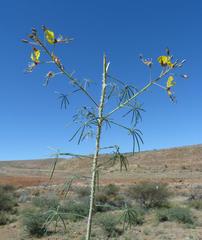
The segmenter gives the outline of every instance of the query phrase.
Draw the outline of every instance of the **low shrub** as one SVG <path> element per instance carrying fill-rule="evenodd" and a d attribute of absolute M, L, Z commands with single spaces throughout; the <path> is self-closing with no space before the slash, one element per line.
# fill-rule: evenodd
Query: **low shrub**
<path fill-rule="evenodd" d="M 60 212 L 61 212 L 64 219 L 67 219 L 74 222 L 80 220 L 84 218 L 88 215 L 88 203 L 87 201 L 82 202 L 70 201 L 66 201 L 64 202 L 63 202 L 60 208 Z"/>
<path fill-rule="evenodd" d="M 90 196 L 90 188 L 88 187 L 77 187 L 76 186 L 75 191 L 77 194 L 79 198 L 88 197 Z"/>
<path fill-rule="evenodd" d="M 10 222 L 10 218 L 9 218 L 8 214 L 2 211 L 0 213 L 0 225 L 5 225 Z"/>
<path fill-rule="evenodd" d="M 31 236 L 42 237 L 47 231 L 46 225 L 45 225 L 47 218 L 47 216 L 43 213 L 41 211 L 37 211 L 33 209 L 28 209 L 30 210 L 25 211 L 23 215 L 23 225 L 24 225 L 26 230 Z"/>
<path fill-rule="evenodd" d="M 191 200 L 189 201 L 194 200 L 202 200 L 202 187 L 201 186 L 197 186 L 193 189 L 192 190 L 188 200 Z"/>
<path fill-rule="evenodd" d="M 113 184 L 109 184 L 96 193 L 96 211 L 101 212 L 112 210 L 117 207 L 121 207 L 124 205 L 125 201 L 124 196 L 119 193 L 120 190 L 119 187 Z"/>
<path fill-rule="evenodd" d="M 131 198 L 135 200 L 136 200 L 136 202 L 140 204 L 141 207 L 147 208 L 164 207 L 168 206 L 168 199 L 170 195 L 170 192 L 169 192 L 166 184 L 156 183 L 142 183 L 135 186 L 133 186 L 128 189 L 128 193 Z"/>
<path fill-rule="evenodd" d="M 119 219 L 113 214 L 103 214 L 105 215 L 101 214 L 103 215 L 98 216 L 96 221 L 98 225 L 100 225 L 104 231 L 108 238 L 113 237 L 117 237 L 122 234 L 122 232 L 121 230 L 117 228 L 117 224 L 119 223 Z"/>
<path fill-rule="evenodd" d="M 98 192 L 96 192 L 96 203 L 104 204 L 107 203 L 108 197 L 105 193 L 106 192 L 100 191 Z"/>
<path fill-rule="evenodd" d="M 189 206 L 194 208 L 198 210 L 202 210 L 202 199 L 200 200 L 201 199 L 197 200 L 192 200 L 189 202 Z"/>
<path fill-rule="evenodd" d="M 16 189 L 15 186 L 9 184 L 6 184 L 1 186 L 2 187 L 4 191 L 12 193 L 14 193 Z"/>
<path fill-rule="evenodd" d="M 186 224 L 194 224 L 194 220 L 191 214 L 191 212 L 189 208 L 177 207 L 174 208 L 166 209 L 159 210 L 157 213 L 157 217 L 160 222 L 169 221 L 175 221 Z"/>
<path fill-rule="evenodd" d="M 39 196 L 34 197 L 32 201 L 33 205 L 42 209 L 48 210 L 55 209 L 56 209 L 60 203 L 59 198 L 54 194 L 49 194 L 45 195 Z"/>
<path fill-rule="evenodd" d="M 113 207 L 119 207 L 117 208 L 123 207 L 125 203 L 125 199 L 123 195 L 118 195 L 114 196 L 111 196 L 109 197 L 107 202 L 109 202 L 107 203 Z"/>
<path fill-rule="evenodd" d="M 120 189 L 119 187 L 113 184 L 108 184 L 110 185 L 105 186 L 103 190 L 106 195 L 111 196 L 115 196 L 119 193 Z"/>
<path fill-rule="evenodd" d="M 17 201 L 13 191 L 9 192 L 11 191 L 5 186 L 0 186 L 0 211 L 6 211 L 10 212 L 14 211 L 14 207 L 18 206 L 17 205 Z"/>

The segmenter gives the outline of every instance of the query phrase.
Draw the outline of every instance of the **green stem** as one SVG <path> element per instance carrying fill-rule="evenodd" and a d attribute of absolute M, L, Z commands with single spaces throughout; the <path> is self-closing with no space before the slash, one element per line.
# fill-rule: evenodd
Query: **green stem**
<path fill-rule="evenodd" d="M 100 148 L 100 143 L 101 135 L 103 120 L 103 113 L 106 95 L 106 90 L 107 72 L 107 68 L 108 68 L 106 60 L 106 55 L 104 55 L 103 64 L 103 73 L 102 86 L 101 97 L 99 106 L 98 111 L 98 121 L 96 139 L 96 147 L 93 160 L 92 167 L 91 189 L 90 199 L 89 212 L 87 227 L 86 238 L 86 240 L 90 240 L 91 236 L 92 221 L 92 217 L 94 208 L 95 196 L 96 179 L 97 171 L 97 164 Z"/>

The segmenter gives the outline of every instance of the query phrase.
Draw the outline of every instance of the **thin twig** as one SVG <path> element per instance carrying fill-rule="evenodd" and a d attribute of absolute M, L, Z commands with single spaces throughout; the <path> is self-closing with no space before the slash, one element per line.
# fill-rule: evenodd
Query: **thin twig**
<path fill-rule="evenodd" d="M 75 78 L 73 78 L 72 74 L 71 74 L 66 71 L 65 71 L 63 67 L 56 63 L 55 64 L 63 74 L 67 76 L 75 85 L 85 93 L 85 95 L 87 95 L 90 100 L 96 105 L 97 108 L 98 106 L 98 105 L 94 99 L 92 97 L 84 88 Z M 52 60 L 52 55 L 48 49 L 46 47 L 40 40 L 41 39 L 36 39 L 38 40 L 40 45 L 45 51 Z"/>
<path fill-rule="evenodd" d="M 133 100 L 145 91 L 155 83 L 158 81 L 170 72 L 171 69 L 170 68 L 168 69 L 162 73 L 161 74 L 161 75 L 154 80 L 145 85 L 143 88 L 136 93 L 130 98 L 123 103 L 119 104 L 119 106 L 118 106 L 108 113 L 105 117 L 106 118 L 107 118 L 115 112 L 127 105 L 127 104 Z"/>

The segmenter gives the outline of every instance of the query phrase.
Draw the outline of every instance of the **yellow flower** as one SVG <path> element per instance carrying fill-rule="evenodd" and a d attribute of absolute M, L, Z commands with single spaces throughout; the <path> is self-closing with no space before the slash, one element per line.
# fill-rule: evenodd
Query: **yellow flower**
<path fill-rule="evenodd" d="M 176 82 L 174 82 L 174 77 L 173 76 L 169 76 L 166 84 L 167 89 L 171 89 L 170 88 L 176 85 Z"/>
<path fill-rule="evenodd" d="M 175 67 L 174 66 L 174 65 L 171 61 L 171 57 L 169 56 L 159 56 L 157 60 L 158 60 L 158 61 L 161 65 L 162 66 L 164 67 L 169 66 L 171 68 Z"/>
<path fill-rule="evenodd" d="M 51 44 L 54 44 L 58 41 L 55 39 L 55 35 L 54 32 L 47 29 L 44 31 L 46 40 Z"/>
<path fill-rule="evenodd" d="M 41 61 L 39 61 L 40 55 L 40 50 L 36 49 L 37 48 L 33 48 L 33 53 L 31 53 L 31 60 L 36 64 L 37 64 Z"/>

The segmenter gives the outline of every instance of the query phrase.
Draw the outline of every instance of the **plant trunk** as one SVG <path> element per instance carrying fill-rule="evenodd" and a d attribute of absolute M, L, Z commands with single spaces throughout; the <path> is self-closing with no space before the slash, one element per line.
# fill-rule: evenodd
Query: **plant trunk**
<path fill-rule="evenodd" d="M 106 93 L 106 87 L 107 73 L 107 69 L 106 56 L 104 53 L 103 64 L 103 71 L 102 88 L 100 102 L 98 110 L 98 121 L 96 137 L 96 146 L 93 160 L 91 174 L 91 189 L 90 198 L 89 213 L 87 227 L 86 240 L 90 240 L 91 236 L 92 218 L 94 207 L 95 197 L 96 181 L 97 167 L 98 155 L 99 157 L 100 143 L 101 135 L 103 120 L 103 113 L 105 101 Z"/>

